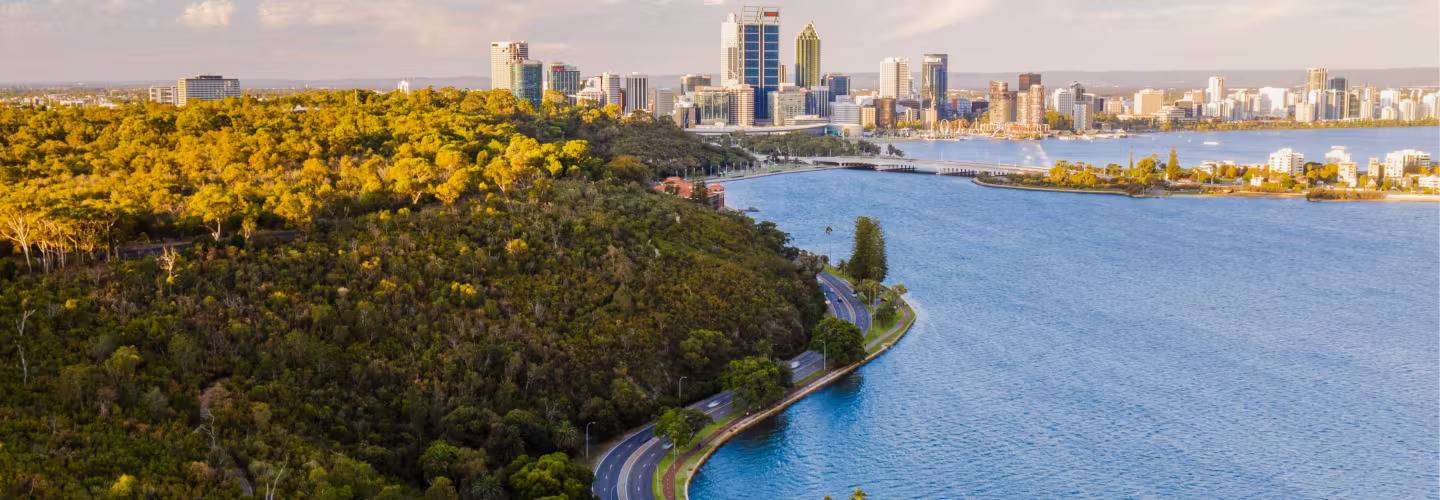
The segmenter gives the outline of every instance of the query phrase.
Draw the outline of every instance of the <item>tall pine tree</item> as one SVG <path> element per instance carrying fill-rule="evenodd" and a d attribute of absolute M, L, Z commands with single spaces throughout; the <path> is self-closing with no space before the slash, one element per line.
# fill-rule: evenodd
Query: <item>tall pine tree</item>
<path fill-rule="evenodd" d="M 847 265 L 846 272 L 853 278 L 857 280 L 871 280 L 882 282 L 888 272 L 888 268 L 883 231 L 878 222 L 871 218 L 862 216 L 856 219 L 855 227 L 854 246 L 851 257 Z"/>

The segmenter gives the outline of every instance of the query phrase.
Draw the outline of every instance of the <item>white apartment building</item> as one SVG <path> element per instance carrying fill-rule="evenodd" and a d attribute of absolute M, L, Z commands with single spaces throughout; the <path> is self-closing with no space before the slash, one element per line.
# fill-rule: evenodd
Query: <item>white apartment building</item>
<path fill-rule="evenodd" d="M 1391 152 L 1386 155 L 1384 166 L 1384 177 L 1388 179 L 1393 179 L 1397 181 L 1404 177 L 1406 168 L 1411 167 L 1428 165 L 1431 157 L 1427 152 L 1411 149 L 1397 151 Z"/>
<path fill-rule="evenodd" d="M 1270 154 L 1267 165 L 1271 173 L 1284 173 L 1294 175 L 1300 175 L 1304 173 L 1304 155 L 1289 148 L 1284 148 Z"/>
<path fill-rule="evenodd" d="M 879 90 L 879 97 L 885 97 L 898 98 L 911 97 L 911 88 L 912 84 L 908 58 L 900 57 L 890 57 L 882 60 L 880 71 Z"/>
<path fill-rule="evenodd" d="M 491 65 L 491 89 L 499 89 L 510 90 L 513 71 L 514 66 L 522 61 L 529 59 L 528 42 L 524 41 L 497 41 L 491 43 L 490 49 Z"/>

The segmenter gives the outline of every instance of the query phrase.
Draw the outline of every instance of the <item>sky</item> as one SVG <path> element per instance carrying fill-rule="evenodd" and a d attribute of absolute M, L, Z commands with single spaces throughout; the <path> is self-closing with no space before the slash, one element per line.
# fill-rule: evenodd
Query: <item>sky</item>
<path fill-rule="evenodd" d="M 733 0 L 0 0 L 0 82 L 162 81 L 189 74 L 215 73 L 244 78 L 313 79 L 488 76 L 489 41 L 518 39 L 530 42 L 532 59 L 576 63 L 585 75 L 605 71 L 659 74 L 714 73 L 719 65 L 719 22 L 741 4 Z M 782 62 L 793 60 L 793 37 L 812 19 L 822 39 L 823 71 L 875 72 L 882 57 L 950 53 L 951 72 L 1011 72 L 1023 70 L 1162 70 L 1433 67 L 1440 64 L 1440 1 L 1426 0 L 775 0 L 764 4 L 782 9 Z"/>

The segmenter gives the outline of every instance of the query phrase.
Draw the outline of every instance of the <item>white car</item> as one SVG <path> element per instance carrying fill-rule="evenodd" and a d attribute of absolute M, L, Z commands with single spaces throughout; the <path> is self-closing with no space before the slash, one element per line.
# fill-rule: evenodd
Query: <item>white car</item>
<path fill-rule="evenodd" d="M 800 364 L 799 361 L 791 361 L 789 364 L 789 368 L 793 370 L 794 369 L 798 368 L 799 364 Z"/>
<path fill-rule="evenodd" d="M 705 406 L 708 408 L 714 408 L 720 405 L 720 401 L 716 400 L 717 401 L 712 401 Z"/>

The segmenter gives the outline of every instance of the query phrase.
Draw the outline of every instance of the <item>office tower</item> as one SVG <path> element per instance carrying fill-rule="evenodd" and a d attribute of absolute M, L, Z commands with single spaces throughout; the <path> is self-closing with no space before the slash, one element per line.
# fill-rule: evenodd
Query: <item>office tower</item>
<path fill-rule="evenodd" d="M 581 88 L 580 73 L 576 67 L 562 62 L 550 63 L 548 72 L 549 76 L 546 88 L 560 93 L 566 96 L 572 104 L 575 102 L 575 96 Z"/>
<path fill-rule="evenodd" d="M 680 90 L 682 94 L 690 94 L 694 92 L 696 88 L 704 86 L 712 86 L 712 78 L 708 75 L 703 75 L 687 74 L 681 77 L 681 88 Z"/>
<path fill-rule="evenodd" d="M 1019 87 L 1015 90 L 1018 92 L 1023 92 L 1028 91 L 1029 88 L 1034 85 L 1038 85 L 1042 83 L 1041 75 L 1036 73 L 1020 73 L 1018 79 Z"/>
<path fill-rule="evenodd" d="M 1221 76 L 1210 76 L 1205 93 L 1204 101 L 1206 104 L 1213 103 L 1218 103 L 1222 101 L 1226 98 L 1226 84 L 1225 77 Z"/>
<path fill-rule="evenodd" d="M 177 103 L 176 96 L 177 90 L 177 86 L 151 86 L 148 90 L 149 95 L 148 100 L 151 102 L 163 104 L 169 104 L 173 105 Z"/>
<path fill-rule="evenodd" d="M 796 38 L 796 55 L 794 67 L 795 73 L 795 85 L 802 88 L 814 87 L 821 84 L 820 76 L 821 62 L 821 40 L 815 30 L 813 21 L 810 21 Z"/>
<path fill-rule="evenodd" d="M 654 98 L 653 113 L 657 118 L 670 116 L 675 108 L 675 91 L 667 88 L 661 88 L 654 91 Z"/>
<path fill-rule="evenodd" d="M 892 97 L 881 97 L 875 100 L 874 109 L 875 107 L 875 128 L 890 129 L 895 127 L 896 123 L 896 99 Z"/>
<path fill-rule="evenodd" d="M 643 111 L 648 109 L 649 89 L 649 81 L 647 75 L 632 73 L 625 78 L 625 95 L 623 111 L 626 116 L 637 110 Z"/>
<path fill-rule="evenodd" d="M 198 75 L 194 77 L 178 79 L 174 97 L 176 106 L 184 106 L 191 101 L 207 101 L 222 100 L 229 97 L 241 97 L 241 88 L 238 79 L 228 78 L 217 75 Z"/>
<path fill-rule="evenodd" d="M 1307 68 L 1307 78 L 1305 90 L 1307 96 L 1314 91 L 1323 91 L 1326 86 L 1328 78 L 1328 70 L 1324 68 Z"/>
<path fill-rule="evenodd" d="M 831 109 L 831 103 L 833 99 L 829 87 L 821 85 L 809 87 L 806 96 L 805 114 L 815 115 L 823 117 L 830 117 Z"/>
<path fill-rule="evenodd" d="M 1274 152 L 1269 157 L 1267 165 L 1271 173 L 1286 173 L 1294 175 L 1300 175 L 1304 173 L 1304 155 L 1289 148 L 1284 148 Z"/>
<path fill-rule="evenodd" d="M 396 90 L 405 94 L 409 94 L 411 91 L 411 83 L 407 80 L 401 80 L 397 83 Z"/>
<path fill-rule="evenodd" d="M 755 102 L 756 93 L 755 88 L 749 85 L 742 84 L 724 87 L 729 95 L 729 124 L 744 127 L 753 127 L 756 121 L 755 112 L 757 106 Z"/>
<path fill-rule="evenodd" d="M 491 43 L 490 49 L 491 65 L 491 89 L 511 89 L 511 79 L 514 65 L 529 58 L 528 47 L 528 41 L 499 41 Z"/>
<path fill-rule="evenodd" d="M 543 63 L 539 61 L 526 59 L 517 63 L 512 66 L 511 85 L 511 90 L 517 99 L 528 101 L 532 104 L 532 109 L 539 110 L 543 94 L 543 84 L 544 68 Z"/>
<path fill-rule="evenodd" d="M 831 103 L 831 109 L 830 122 L 839 125 L 861 125 L 860 106 L 852 101 L 842 101 Z"/>
<path fill-rule="evenodd" d="M 740 15 L 730 14 L 722 24 L 721 35 L 721 48 L 722 84 L 730 88 L 740 83 L 749 86 L 754 94 L 747 100 L 755 107 L 749 115 L 758 120 L 770 119 L 768 94 L 778 88 L 782 79 L 779 55 L 779 40 L 780 20 L 778 8 L 745 6 Z"/>
<path fill-rule="evenodd" d="M 605 92 L 606 98 L 605 104 L 623 105 L 621 85 L 621 77 L 617 74 L 606 72 L 600 75 L 600 89 Z"/>
<path fill-rule="evenodd" d="M 772 123 L 777 126 L 786 125 L 791 125 L 794 117 L 806 114 L 806 93 L 804 89 L 791 85 L 785 85 L 774 91 L 769 93 L 770 103 L 773 118 Z"/>
<path fill-rule="evenodd" d="M 829 88 L 832 96 L 846 96 L 850 95 L 850 76 L 839 73 L 827 73 L 823 79 L 823 85 Z"/>
<path fill-rule="evenodd" d="M 950 115 L 947 96 L 948 88 L 948 54 L 926 54 L 922 56 L 921 87 L 921 104 L 924 109 L 936 109 L 938 119 L 948 119 Z"/>
<path fill-rule="evenodd" d="M 1013 122 L 1015 117 L 1014 104 L 1015 95 L 1009 91 L 1007 82 L 999 80 L 990 81 L 988 94 L 989 98 L 989 121 L 991 125 L 1000 126 Z"/>
<path fill-rule="evenodd" d="M 1149 88 L 1134 93 L 1134 97 L 1133 108 L 1131 114 L 1138 117 L 1149 117 L 1158 113 L 1163 105 L 1164 97 L 1163 91 Z"/>
<path fill-rule="evenodd" d="M 732 107 L 730 102 L 731 94 L 725 87 L 709 86 L 701 86 L 694 89 L 693 98 L 698 115 L 698 123 L 705 125 L 725 125 L 731 122 L 730 110 Z"/>
<path fill-rule="evenodd" d="M 911 82 L 911 77 L 908 58 L 900 57 L 890 57 L 882 60 L 880 71 L 879 90 L 879 97 L 897 98 L 910 96 Z"/>

